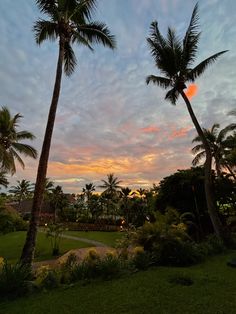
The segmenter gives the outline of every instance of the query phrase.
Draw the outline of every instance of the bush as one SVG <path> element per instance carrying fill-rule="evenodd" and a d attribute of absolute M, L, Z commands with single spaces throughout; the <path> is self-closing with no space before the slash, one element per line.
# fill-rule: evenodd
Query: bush
<path fill-rule="evenodd" d="M 41 267 L 37 269 L 35 276 L 36 276 L 36 283 L 40 288 L 51 289 L 56 288 L 59 286 L 60 280 L 60 276 L 59 272 L 56 271 L 56 269 L 52 269 L 48 266 L 41 266 Z"/>
<path fill-rule="evenodd" d="M 158 265 L 167 266 L 189 266 L 200 262 L 204 259 L 204 255 L 193 242 L 185 242 L 179 239 L 163 239 L 163 241 L 155 246 L 153 252 L 155 264 L 156 262 Z"/>
<path fill-rule="evenodd" d="M 107 253 L 105 257 L 101 259 L 100 260 L 97 266 L 98 272 L 98 276 L 105 280 L 108 280 L 113 278 L 119 276 L 120 273 L 122 268 L 121 260 L 114 254 L 111 252 L 112 253 Z"/>
<path fill-rule="evenodd" d="M 25 294 L 30 290 L 30 285 L 32 277 L 31 276 L 31 270 L 28 266 L 22 265 L 18 263 L 14 265 L 8 264 L 6 260 L 4 262 L 0 269 L 0 298 L 13 298 L 24 295 Z"/>
<path fill-rule="evenodd" d="M 16 211 L 10 208 L 0 208 L 0 233 L 5 234 L 10 232 L 19 231 L 23 231 L 27 230 L 27 224 L 19 215 Z"/>
<path fill-rule="evenodd" d="M 141 270 L 145 270 L 149 267 L 152 262 L 152 257 L 151 253 L 150 253 L 146 251 L 141 247 L 136 247 L 133 252 L 133 255 L 131 259 L 131 262 L 135 268 L 136 269 Z"/>

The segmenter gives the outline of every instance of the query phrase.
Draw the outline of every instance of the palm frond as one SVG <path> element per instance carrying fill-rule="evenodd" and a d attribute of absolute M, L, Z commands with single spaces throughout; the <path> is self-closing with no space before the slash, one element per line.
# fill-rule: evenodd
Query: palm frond
<path fill-rule="evenodd" d="M 220 56 L 228 51 L 229 50 L 225 50 L 215 54 L 206 59 L 199 64 L 188 73 L 187 78 L 188 81 L 195 81 L 195 79 L 199 77 L 206 69 L 209 66 L 217 60 L 219 56 Z"/>
<path fill-rule="evenodd" d="M 195 157 L 192 162 L 192 165 L 195 166 L 199 165 L 202 159 L 205 158 L 206 154 L 205 151 L 201 151 L 203 152 L 198 153 Z"/>
<path fill-rule="evenodd" d="M 76 64 L 77 64 L 75 55 L 73 50 L 71 46 L 67 41 L 64 46 L 64 71 L 67 76 L 70 76 L 74 71 Z"/>
<path fill-rule="evenodd" d="M 17 141 L 25 139 L 34 140 L 35 138 L 35 137 L 31 132 L 25 131 L 21 131 L 16 133 L 16 137 Z"/>
<path fill-rule="evenodd" d="M 153 43 L 159 45 L 162 49 L 166 47 L 167 45 L 166 39 L 164 38 L 160 32 L 158 27 L 158 23 L 157 21 L 153 21 L 150 26 L 150 38 Z"/>
<path fill-rule="evenodd" d="M 195 146 L 194 146 L 191 151 L 192 151 L 193 154 L 196 154 L 204 150 L 204 148 L 203 144 L 199 144 Z"/>
<path fill-rule="evenodd" d="M 33 27 L 33 30 L 35 34 L 35 37 L 36 43 L 40 45 L 43 41 L 48 39 L 53 41 L 54 40 L 58 37 L 58 29 L 57 24 L 53 22 L 40 19 L 41 20 L 36 21 Z"/>
<path fill-rule="evenodd" d="M 53 0 L 36 0 L 36 4 L 41 12 L 45 14 L 51 15 L 53 12 L 57 11 L 57 1 Z"/>
<path fill-rule="evenodd" d="M 195 60 L 198 47 L 198 44 L 200 36 L 200 32 L 198 31 L 199 27 L 198 2 L 194 8 L 191 18 L 190 23 L 186 32 L 185 36 L 183 40 L 183 64 L 184 68 L 186 68 Z"/>
<path fill-rule="evenodd" d="M 219 132 L 217 140 L 217 142 L 222 142 L 225 138 L 227 135 L 227 133 L 231 132 L 235 130 L 236 130 L 236 124 L 234 123 L 231 124 L 227 126 Z"/>
<path fill-rule="evenodd" d="M 176 105 L 177 100 L 179 96 L 179 93 L 177 89 L 176 88 L 172 88 L 172 89 L 168 91 L 165 97 L 165 99 L 171 102 L 171 104 Z"/>
<path fill-rule="evenodd" d="M 96 43 L 101 43 L 105 46 L 110 47 L 108 48 L 115 49 L 116 47 L 116 43 L 115 36 L 111 34 L 108 28 L 104 23 L 98 22 L 94 22 L 87 24 L 83 25 L 79 25 L 77 31 L 87 42 L 91 44 Z"/>
<path fill-rule="evenodd" d="M 11 148 L 10 151 L 11 156 L 12 154 L 13 159 L 16 159 L 24 170 L 25 166 L 25 165 L 22 159 L 17 153 L 14 149 Z M 15 170 L 14 168 L 14 173 L 16 172 L 15 163 L 14 161 L 14 166 Z"/>
<path fill-rule="evenodd" d="M 94 51 L 93 47 L 90 44 L 87 39 L 82 36 L 78 32 L 74 32 L 72 36 L 72 43 L 76 42 L 77 44 L 81 44 L 87 47 L 92 51 Z"/>
<path fill-rule="evenodd" d="M 27 144 L 17 143 L 12 143 L 12 147 L 20 153 L 25 154 L 23 155 L 28 156 L 35 159 L 37 158 L 37 153 L 36 149 L 31 146 Z"/>
<path fill-rule="evenodd" d="M 171 80 L 167 78 L 153 75 L 149 75 L 146 79 L 146 83 L 149 84 L 151 81 L 154 84 L 164 88 L 165 89 L 169 88 L 171 85 Z"/>
<path fill-rule="evenodd" d="M 93 14 L 96 9 L 96 6 L 97 0 L 82 0 L 78 2 L 77 3 L 76 7 L 72 12 L 72 13 L 69 18 L 70 19 L 76 23 L 81 23 L 81 21 L 90 21 Z"/>

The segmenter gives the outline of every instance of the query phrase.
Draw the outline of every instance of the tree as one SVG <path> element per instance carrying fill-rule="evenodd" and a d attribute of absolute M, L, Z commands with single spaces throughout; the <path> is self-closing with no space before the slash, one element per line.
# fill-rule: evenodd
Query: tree
<path fill-rule="evenodd" d="M 236 129 L 236 124 L 231 124 L 227 126 L 218 132 L 220 125 L 215 123 L 210 130 L 203 128 L 203 132 L 210 146 L 212 155 L 215 161 L 215 165 L 216 171 L 218 177 L 222 175 L 222 169 L 227 168 L 230 173 L 234 176 L 234 175 L 230 167 L 230 163 L 228 162 L 226 157 L 229 153 L 230 148 L 229 141 L 228 133 Z M 198 144 L 191 151 L 196 155 L 192 162 L 193 166 L 198 165 L 202 159 L 206 156 L 205 148 L 199 136 L 196 136 L 192 142 L 201 142 Z"/>
<path fill-rule="evenodd" d="M 88 204 L 92 195 L 92 192 L 95 191 L 95 185 L 92 183 L 88 183 L 90 184 L 86 184 L 85 186 L 86 187 L 82 189 L 84 190 L 82 190 L 87 199 Z"/>
<path fill-rule="evenodd" d="M 20 212 L 21 208 L 21 204 L 23 199 L 27 198 L 32 192 L 32 183 L 29 181 L 24 179 L 20 181 L 18 179 L 17 181 L 17 185 L 10 188 L 9 192 L 14 194 L 16 197 L 18 201 L 18 209 Z"/>
<path fill-rule="evenodd" d="M 53 130 L 61 86 L 61 82 L 63 67 L 65 75 L 70 76 L 74 71 L 76 64 L 76 58 L 72 48 L 72 44 L 76 43 L 87 47 L 91 50 L 93 50 L 92 44 L 101 44 L 112 49 L 115 49 L 115 39 L 107 27 L 104 23 L 92 21 L 92 17 L 97 1 L 93 0 L 35 0 L 40 11 L 49 18 L 48 20 L 40 19 L 34 23 L 34 30 L 36 42 L 40 44 L 46 40 L 58 41 L 59 50 L 54 88 L 48 118 L 38 169 L 34 196 L 30 223 L 25 244 L 22 252 L 21 261 L 24 264 L 31 264 L 33 259 L 36 240 L 37 228 L 39 217 L 39 212 L 43 198 L 44 187 Z"/>
<path fill-rule="evenodd" d="M 121 187 L 118 185 L 122 182 L 120 181 L 119 181 L 117 177 L 115 177 L 113 173 L 107 175 L 108 180 L 102 180 L 103 184 L 104 185 L 99 186 L 100 188 L 104 188 L 103 194 L 111 197 L 111 198 L 116 195 L 117 195 L 117 192 Z"/>
<path fill-rule="evenodd" d="M 125 218 L 127 227 L 129 228 L 130 217 L 130 199 L 132 190 L 127 187 L 124 188 L 121 188 L 120 194 L 121 198 L 121 209 L 123 209 L 123 211 Z"/>
<path fill-rule="evenodd" d="M 164 76 L 149 75 L 146 80 L 147 84 L 151 82 L 165 89 L 169 89 L 165 97 L 169 101 L 174 105 L 175 105 L 179 96 L 182 96 L 193 123 L 202 142 L 206 151 L 205 172 L 205 189 L 208 211 L 210 215 L 213 226 L 216 233 L 219 238 L 227 238 L 226 233 L 219 218 L 214 197 L 214 191 L 211 173 L 212 156 L 209 144 L 197 119 L 190 102 L 184 91 L 187 87 L 186 84 L 189 82 L 193 82 L 213 63 L 226 51 L 219 52 L 209 57 L 197 65 L 193 67 L 193 64 L 196 59 L 200 34 L 199 27 L 198 4 L 195 5 L 189 25 L 183 40 L 181 41 L 174 30 L 168 27 L 167 37 L 165 38 L 160 32 L 156 21 L 152 22 L 150 28 L 151 32 L 150 36 L 147 40 L 149 45 L 150 51 L 157 67 Z"/>
<path fill-rule="evenodd" d="M 20 120 L 23 116 L 18 113 L 13 117 L 7 107 L 2 107 L 0 111 L 0 167 L 13 175 L 16 171 L 15 159 L 24 169 L 25 165 L 20 155 L 21 154 L 27 157 L 30 157 L 36 159 L 37 157 L 37 151 L 31 146 L 20 141 L 25 140 L 32 140 L 36 137 L 33 134 L 27 131 L 17 131 L 18 125 Z"/>

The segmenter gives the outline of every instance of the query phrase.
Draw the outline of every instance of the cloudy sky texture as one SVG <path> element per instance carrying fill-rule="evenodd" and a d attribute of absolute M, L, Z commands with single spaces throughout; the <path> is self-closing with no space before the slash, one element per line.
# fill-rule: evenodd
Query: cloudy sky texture
<path fill-rule="evenodd" d="M 75 72 L 70 78 L 63 77 L 61 93 L 53 137 L 47 176 L 63 187 L 64 191 L 78 193 L 85 184 L 91 182 L 98 186 L 108 173 L 114 173 L 122 182 L 123 186 L 136 187 L 147 187 L 179 169 L 190 168 L 193 157 L 191 154 L 192 140 L 196 134 L 184 103 L 181 98 L 175 107 L 164 100 L 164 91 L 155 86 L 146 86 L 145 79 L 148 74 L 160 74 L 155 67 L 146 42 L 152 20 L 158 20 L 160 30 L 165 33 L 168 25 L 175 28 L 182 37 L 189 23 L 192 11 L 196 1 L 190 0 L 100 0 L 94 20 L 104 21 L 116 36 L 118 49 L 113 51 L 98 45 L 93 53 L 83 47 L 74 47 L 79 62 Z M 13 114 L 20 113 L 24 116 L 19 127 L 33 132 L 38 138 L 32 143 L 40 152 L 54 83 L 57 56 L 57 43 L 46 42 L 39 47 L 35 43 L 32 28 L 33 23 L 41 15 L 33 0 L 0 0 L 0 106 L 7 105 Z M 236 0 L 200 0 L 199 4 L 200 26 L 202 31 L 197 62 L 219 51 L 230 50 L 224 55 L 197 80 L 197 93 L 192 99 L 192 105 L 201 124 L 207 128 L 217 121 L 223 127 L 234 120 L 226 114 L 236 106 L 236 29 L 235 22 Z M 18 167 L 16 175 L 9 178 L 12 185 L 18 180 L 26 179 L 35 182 L 38 161 L 25 159 L 26 167 L 24 171 Z"/>

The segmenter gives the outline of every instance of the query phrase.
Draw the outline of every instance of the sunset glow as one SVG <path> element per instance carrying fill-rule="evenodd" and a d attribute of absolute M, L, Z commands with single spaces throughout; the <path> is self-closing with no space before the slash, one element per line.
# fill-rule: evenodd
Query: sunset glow
<path fill-rule="evenodd" d="M 186 96 L 190 99 L 192 99 L 192 97 L 196 96 L 196 95 L 198 91 L 198 86 L 195 84 L 190 84 L 185 92 Z"/>
<path fill-rule="evenodd" d="M 163 35 L 167 34 L 169 26 L 176 29 L 181 41 L 189 24 L 189 20 L 193 7 L 193 1 L 175 0 L 116 0 L 111 1 L 99 1 L 99 7 L 95 14 L 95 19 L 103 21 L 108 25 L 111 33 L 116 36 L 117 47 L 114 51 L 95 44 L 93 54 L 86 47 L 73 45 L 78 64 L 73 74 L 68 78 L 63 75 L 58 106 L 52 139 L 47 172 L 47 177 L 62 187 L 65 192 L 80 193 L 85 185 L 92 182 L 96 185 L 96 191 L 100 192 L 101 179 L 106 179 L 108 173 L 112 173 L 122 181 L 122 186 L 127 186 L 133 189 L 151 186 L 179 169 L 185 169 L 191 167 L 193 157 L 191 150 L 196 132 L 183 100 L 179 98 L 176 106 L 172 106 L 165 98 L 167 90 L 153 84 L 147 85 L 144 79 L 149 75 L 166 76 L 157 67 L 151 55 L 147 42 L 151 22 L 157 20 Z M 39 47 L 35 43 L 32 30 L 33 22 L 39 18 L 39 11 L 34 1 L 7 1 L 0 1 L 1 29 L 1 62 L 0 84 L 1 106 L 7 105 L 13 114 L 20 113 L 23 117 L 20 129 L 32 132 L 36 138 L 31 144 L 36 148 L 40 156 L 53 88 L 57 63 L 58 42 L 48 41 Z M 235 79 L 236 41 L 232 40 L 236 35 L 235 19 L 236 1 L 205 0 L 199 2 L 200 25 L 203 34 L 200 41 L 199 50 L 190 67 L 194 68 L 203 60 L 217 51 L 228 50 L 206 73 L 185 89 L 186 96 L 191 100 L 194 112 L 201 126 L 208 129 L 215 123 L 219 123 L 222 128 L 230 123 L 234 123 L 235 117 L 226 116 L 227 112 L 234 109 L 236 96 Z M 15 185 L 18 180 L 26 179 L 35 184 L 38 165 L 38 160 L 23 157 L 25 164 L 24 171 L 18 164 L 15 176 L 9 176 L 9 186 Z M 224 23 L 217 23 L 225 16 Z M 23 13 L 24 19 L 19 21 Z"/>

